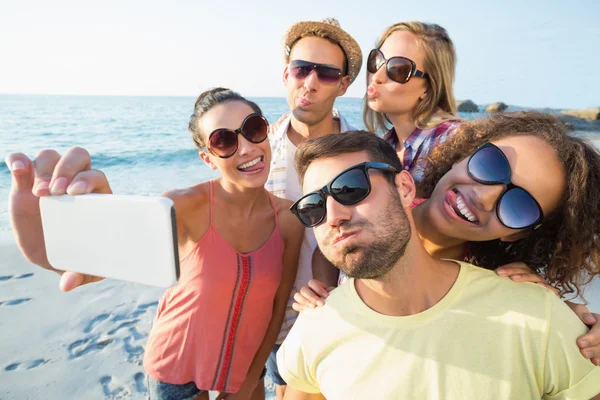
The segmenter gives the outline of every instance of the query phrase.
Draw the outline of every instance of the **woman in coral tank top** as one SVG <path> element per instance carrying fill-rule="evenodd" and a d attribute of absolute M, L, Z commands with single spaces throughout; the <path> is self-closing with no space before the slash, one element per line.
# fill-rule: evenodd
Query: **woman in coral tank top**
<path fill-rule="evenodd" d="M 304 229 L 289 212 L 290 202 L 270 195 L 264 188 L 268 176 L 271 154 L 267 136 L 268 124 L 256 104 L 227 89 L 217 88 L 201 94 L 196 102 L 189 127 L 201 158 L 210 168 L 219 170 L 222 177 L 185 189 L 166 193 L 175 203 L 181 264 L 180 282 L 168 290 L 161 299 L 146 349 L 144 366 L 148 374 L 149 395 L 153 399 L 208 399 L 208 390 L 220 391 L 219 398 L 236 399 L 265 399 L 262 374 L 266 360 L 279 332 L 285 308 L 296 274 L 298 253 Z"/>

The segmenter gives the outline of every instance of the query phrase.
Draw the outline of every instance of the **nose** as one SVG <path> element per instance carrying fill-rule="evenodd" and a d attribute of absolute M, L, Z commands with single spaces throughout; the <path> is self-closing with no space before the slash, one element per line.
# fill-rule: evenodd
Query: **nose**
<path fill-rule="evenodd" d="M 254 144 L 246 139 L 243 135 L 239 134 L 238 135 L 238 150 L 239 155 L 244 155 L 249 153 L 252 151 Z"/>
<path fill-rule="evenodd" d="M 306 90 L 310 92 L 314 92 L 317 91 L 319 85 L 319 81 L 317 73 L 314 69 L 309 74 L 304 80 L 304 84 L 303 85 Z"/>
<path fill-rule="evenodd" d="M 339 227 L 345 222 L 349 221 L 351 217 L 351 206 L 345 206 L 336 201 L 332 196 L 328 196 L 326 201 L 327 211 L 326 220 L 327 224 L 333 227 Z"/>
<path fill-rule="evenodd" d="M 385 83 L 387 79 L 386 69 L 386 65 L 382 64 L 378 70 L 375 73 L 371 74 L 371 81 L 375 83 L 380 84 Z"/>
<path fill-rule="evenodd" d="M 498 198 L 505 189 L 505 186 L 500 184 L 495 185 L 478 185 L 474 187 L 472 191 L 473 195 L 472 199 L 476 206 L 481 209 L 487 211 L 493 211 L 498 199 Z"/>

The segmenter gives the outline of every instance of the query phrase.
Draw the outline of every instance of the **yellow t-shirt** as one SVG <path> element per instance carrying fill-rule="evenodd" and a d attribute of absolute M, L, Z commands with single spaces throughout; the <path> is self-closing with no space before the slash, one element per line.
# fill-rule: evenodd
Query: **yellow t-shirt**
<path fill-rule="evenodd" d="M 348 280 L 330 294 L 324 307 L 303 311 L 278 352 L 277 359 L 280 374 L 291 387 L 309 393 L 321 393 L 329 400 L 344 399 L 461 399 L 589 399 L 600 392 L 600 369 L 581 356 L 575 340 L 588 330 L 573 312 L 549 290 L 535 284 L 517 283 L 467 263 L 460 263 L 461 269 L 455 284 L 441 301 L 429 309 L 416 315 L 397 317 L 379 314 L 364 304 L 356 291 L 353 278 Z"/>

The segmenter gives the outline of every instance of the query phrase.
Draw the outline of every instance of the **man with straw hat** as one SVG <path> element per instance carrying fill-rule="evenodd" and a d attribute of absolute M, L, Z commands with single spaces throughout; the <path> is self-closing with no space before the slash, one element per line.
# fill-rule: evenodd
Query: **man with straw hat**
<path fill-rule="evenodd" d="M 303 195 L 293 162 L 297 146 L 305 140 L 331 134 L 354 130 L 337 110 L 333 109 L 336 98 L 343 95 L 359 74 L 362 63 L 362 53 L 359 45 L 349 34 L 342 29 L 337 19 L 329 18 L 320 22 L 314 21 L 301 21 L 288 28 L 283 37 L 283 54 L 285 65 L 283 72 L 283 81 L 286 89 L 290 115 L 283 120 L 271 135 L 270 139 L 273 156 L 269 178 L 266 186 L 267 190 L 280 197 L 295 200 Z M 292 309 L 293 297 L 290 297 L 283 325 L 276 344 L 267 363 L 267 373 L 277 386 L 277 397 L 281 399 L 285 390 L 285 382 L 278 373 L 275 355 L 297 317 L 297 312 Z M 297 277 L 293 293 L 308 283 L 312 276 L 312 256 L 317 245 L 313 231 L 307 228 L 301 250 Z"/>

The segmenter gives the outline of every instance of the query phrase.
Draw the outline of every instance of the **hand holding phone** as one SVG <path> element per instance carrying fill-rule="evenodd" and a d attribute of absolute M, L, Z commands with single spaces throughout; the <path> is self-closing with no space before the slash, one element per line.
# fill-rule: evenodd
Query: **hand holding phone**
<path fill-rule="evenodd" d="M 179 265 L 175 216 L 172 200 L 164 197 L 88 194 L 77 196 L 46 196 L 40 198 L 40 209 L 48 261 L 54 268 L 96 276 L 116 279 L 162 287 L 172 286 L 179 279 Z"/>

